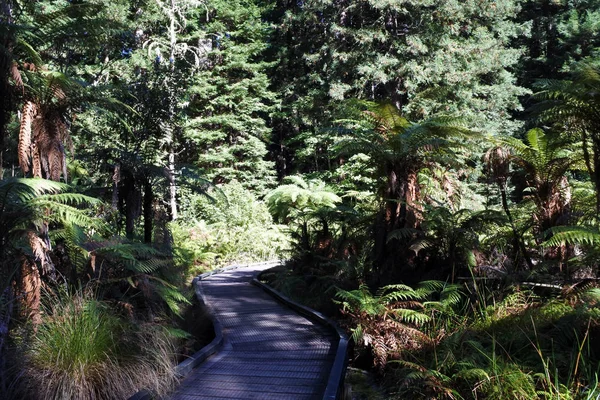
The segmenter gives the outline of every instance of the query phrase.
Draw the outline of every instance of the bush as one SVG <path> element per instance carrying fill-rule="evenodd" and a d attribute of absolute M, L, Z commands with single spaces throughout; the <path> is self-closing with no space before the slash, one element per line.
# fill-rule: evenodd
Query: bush
<path fill-rule="evenodd" d="M 173 368 L 173 349 L 162 329 L 149 326 L 138 327 L 117 317 L 107 305 L 87 296 L 79 294 L 64 301 L 59 300 L 49 308 L 47 317 L 39 327 L 33 338 L 25 346 L 25 363 L 22 384 L 23 397 L 30 399 L 106 399 L 127 398 L 143 387 L 161 395 L 165 394 L 175 383 Z"/>
<path fill-rule="evenodd" d="M 180 262 L 190 262 L 198 267 L 209 264 L 220 265 L 238 261 L 260 261 L 279 257 L 289 246 L 287 237 L 281 226 L 275 224 L 264 203 L 260 201 L 249 191 L 244 188 L 237 181 L 220 186 L 218 191 L 212 192 L 212 198 L 205 196 L 196 196 L 182 212 L 182 217 L 172 227 L 177 256 Z"/>

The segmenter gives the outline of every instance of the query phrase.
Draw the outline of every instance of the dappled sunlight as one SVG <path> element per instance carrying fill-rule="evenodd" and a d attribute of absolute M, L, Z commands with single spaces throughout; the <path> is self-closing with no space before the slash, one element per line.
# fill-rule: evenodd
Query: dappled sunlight
<path fill-rule="evenodd" d="M 223 327 L 224 348 L 206 362 L 183 381 L 172 400 L 211 397 L 245 399 L 249 398 L 274 399 L 320 399 L 323 395 L 337 346 L 337 339 L 324 328 L 300 316 L 290 309 L 278 303 L 261 289 L 250 284 L 250 280 L 260 270 L 255 267 L 249 267 L 210 276 L 199 282 L 206 302 Z"/>

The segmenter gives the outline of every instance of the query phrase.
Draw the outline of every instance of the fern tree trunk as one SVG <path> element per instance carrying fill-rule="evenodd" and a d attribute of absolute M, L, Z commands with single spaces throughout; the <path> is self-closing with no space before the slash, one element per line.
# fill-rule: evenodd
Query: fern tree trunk
<path fill-rule="evenodd" d="M 586 128 L 584 127 L 581 132 L 582 138 L 582 147 L 584 160 L 587 170 L 594 185 L 595 190 L 596 208 L 596 217 L 600 217 L 600 174 L 596 172 L 600 170 L 600 138 L 593 134 L 590 134 Z M 590 139 L 590 135 L 592 140 L 592 148 L 590 152 L 588 139 Z"/>
<path fill-rule="evenodd" d="M 135 178 L 132 176 L 131 171 L 124 171 L 122 183 L 119 193 L 122 199 L 122 205 L 124 209 L 125 219 L 125 231 L 127 239 L 133 239 L 134 236 L 135 220 L 139 215 L 139 202 L 139 192 L 136 186 Z"/>
<path fill-rule="evenodd" d="M 506 185 L 505 183 L 497 182 L 500 190 L 502 206 L 509 221 L 516 242 L 527 265 L 531 269 L 535 268 L 526 248 L 522 235 L 518 231 L 515 224 L 507 201 Z"/>
<path fill-rule="evenodd" d="M 382 213 L 383 221 L 377 221 L 375 227 L 375 262 L 378 267 L 378 280 L 380 284 L 393 281 L 395 276 L 403 272 L 397 270 L 397 266 L 403 266 L 409 264 L 409 250 L 405 243 L 387 243 L 388 234 L 394 230 L 406 228 L 415 228 L 419 226 L 420 218 L 415 211 L 415 205 L 418 195 L 417 172 L 411 169 L 407 171 L 397 164 L 388 168 L 387 183 L 384 194 L 384 209 Z"/>

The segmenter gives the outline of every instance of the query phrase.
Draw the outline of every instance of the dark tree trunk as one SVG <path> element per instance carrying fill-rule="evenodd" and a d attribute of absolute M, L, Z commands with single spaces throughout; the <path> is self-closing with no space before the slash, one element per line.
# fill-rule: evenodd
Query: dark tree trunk
<path fill-rule="evenodd" d="M 501 195 L 502 206 L 506 214 L 517 243 L 517 245 L 521 252 L 527 265 L 531 269 L 535 268 L 534 267 L 533 263 L 528 253 L 522 237 L 518 231 L 515 224 L 510 211 L 508 204 L 506 191 L 506 187 L 504 183 L 498 183 Z"/>
<path fill-rule="evenodd" d="M 152 185 L 147 178 L 144 183 L 143 215 L 144 217 L 144 242 L 149 244 L 152 243 L 153 225 L 153 204 L 154 198 Z"/>
<path fill-rule="evenodd" d="M 5 33 L 0 41 L 0 47 L 4 48 L 3 54 L 0 55 L 0 147 L 0 180 L 3 176 L 3 154 L 5 142 L 6 128 L 10 118 L 10 113 L 13 107 L 13 103 L 12 88 L 9 81 L 11 74 L 11 70 L 13 67 L 13 62 L 11 53 L 14 41 L 14 37 L 11 30 L 13 22 L 13 1 L 8 0 L 4 0 L 0 2 L 0 23 L 8 29 L 8 34 Z"/>
<path fill-rule="evenodd" d="M 125 219 L 125 231 L 127 239 L 133 239 L 134 236 L 135 220 L 139 213 L 139 206 L 137 192 L 134 179 L 128 171 L 125 175 L 122 181 L 123 183 L 120 188 L 119 193 L 122 197 Z"/>
<path fill-rule="evenodd" d="M 594 140 L 593 149 L 593 170 L 591 174 L 591 177 L 594 183 L 596 194 L 596 217 L 600 216 L 600 172 L 599 174 L 600 168 L 600 140 Z"/>
<path fill-rule="evenodd" d="M 14 295 L 11 287 L 6 287 L 0 295 L 0 300 L 5 306 L 0 311 L 0 371 L 6 371 L 6 361 L 5 344 L 8 337 L 10 322 L 12 314 Z M 7 381 L 7 377 L 5 373 L 0 373 L 0 398 L 8 398 L 7 392 L 10 382 Z"/>

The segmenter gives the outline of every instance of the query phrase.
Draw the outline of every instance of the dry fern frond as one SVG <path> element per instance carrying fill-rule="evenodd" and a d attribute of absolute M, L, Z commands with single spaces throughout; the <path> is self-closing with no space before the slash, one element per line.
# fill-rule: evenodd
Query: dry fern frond
<path fill-rule="evenodd" d="M 19 164 L 25 175 L 29 172 L 31 151 L 32 133 L 33 121 L 37 113 L 37 107 L 34 102 L 29 101 L 23 106 L 20 127 L 18 147 L 18 154 Z"/>
<path fill-rule="evenodd" d="M 31 147 L 32 161 L 32 173 L 33 177 L 40 178 L 42 177 L 42 173 L 41 160 L 38 147 L 36 143 L 32 143 Z"/>
<path fill-rule="evenodd" d="M 11 64 L 10 70 L 11 76 L 14 82 L 16 87 L 19 89 L 24 90 L 24 86 L 21 74 L 18 68 L 18 67 L 17 63 L 13 61 L 12 66 Z"/>

